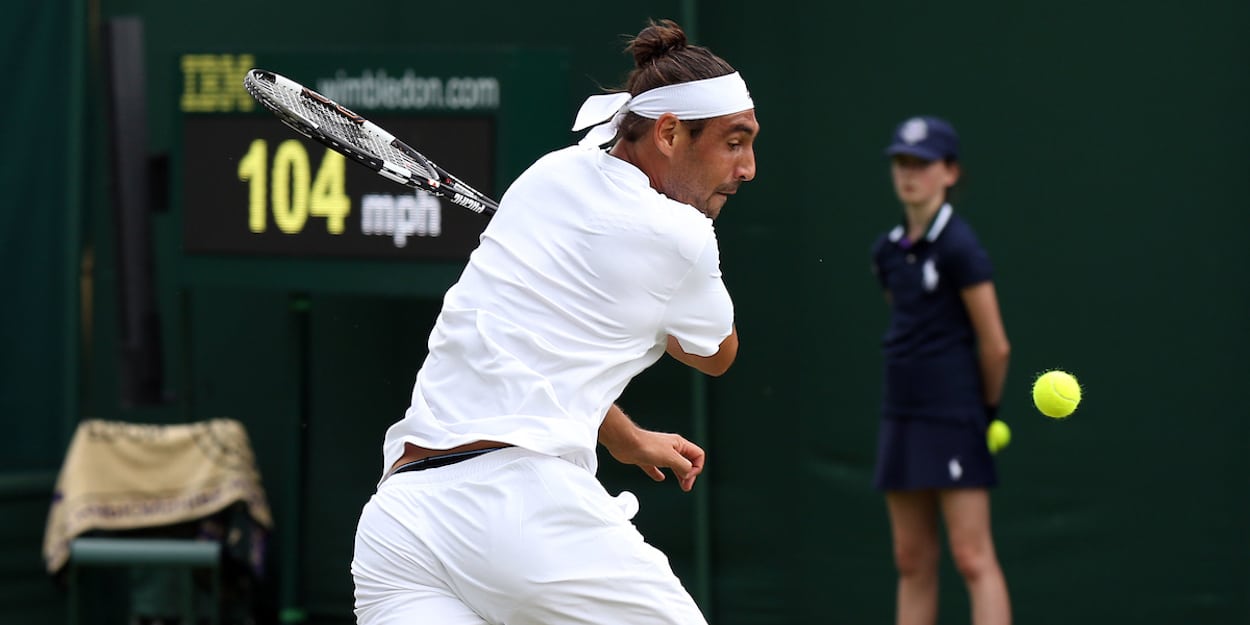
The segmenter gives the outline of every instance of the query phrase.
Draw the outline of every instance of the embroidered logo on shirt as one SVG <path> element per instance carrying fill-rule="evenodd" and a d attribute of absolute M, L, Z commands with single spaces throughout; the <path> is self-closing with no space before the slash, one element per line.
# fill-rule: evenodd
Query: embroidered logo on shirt
<path fill-rule="evenodd" d="M 950 460 L 948 464 L 948 468 L 952 481 L 959 481 L 962 476 L 963 470 L 958 458 L 956 457 Z"/>
<path fill-rule="evenodd" d="M 922 275 L 923 285 L 926 292 L 932 292 L 937 288 L 939 281 L 939 276 L 933 257 L 925 261 L 922 270 Z"/>

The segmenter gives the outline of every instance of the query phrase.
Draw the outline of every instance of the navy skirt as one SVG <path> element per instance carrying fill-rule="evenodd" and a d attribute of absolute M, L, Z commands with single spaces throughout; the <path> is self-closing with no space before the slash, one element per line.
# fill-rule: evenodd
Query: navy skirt
<path fill-rule="evenodd" d="M 877 457 L 874 482 L 877 489 L 884 491 L 971 488 L 989 488 L 997 485 L 997 474 L 994 459 L 987 446 L 985 424 L 979 423 L 902 418 L 882 418 L 880 422 Z"/>

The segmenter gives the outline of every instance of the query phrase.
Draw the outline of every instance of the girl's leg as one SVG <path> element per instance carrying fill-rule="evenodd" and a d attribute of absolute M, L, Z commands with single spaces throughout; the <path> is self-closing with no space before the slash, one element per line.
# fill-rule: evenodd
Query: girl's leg
<path fill-rule="evenodd" d="M 972 610 L 972 624 L 977 625 L 1010 625 L 1011 613 L 1008 591 L 995 551 L 991 532 L 989 495 L 986 489 L 941 490 L 940 499 L 954 563 L 962 575 L 968 588 Z"/>
<path fill-rule="evenodd" d="M 897 604 L 896 625 L 932 625 L 936 622 L 938 602 L 938 566 L 940 547 L 938 532 L 937 497 L 935 491 L 892 491 L 885 494 L 890 517 L 893 540 L 894 561 L 898 572 Z"/>

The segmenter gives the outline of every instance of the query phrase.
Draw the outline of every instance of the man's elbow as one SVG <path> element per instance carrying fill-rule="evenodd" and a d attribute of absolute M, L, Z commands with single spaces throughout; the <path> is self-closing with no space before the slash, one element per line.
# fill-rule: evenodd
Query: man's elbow
<path fill-rule="evenodd" d="M 738 344 L 736 335 L 732 335 L 722 343 L 719 351 L 713 356 L 709 357 L 706 363 L 706 367 L 702 369 L 705 374 L 715 377 L 719 377 L 728 371 L 731 366 L 736 359 Z"/>

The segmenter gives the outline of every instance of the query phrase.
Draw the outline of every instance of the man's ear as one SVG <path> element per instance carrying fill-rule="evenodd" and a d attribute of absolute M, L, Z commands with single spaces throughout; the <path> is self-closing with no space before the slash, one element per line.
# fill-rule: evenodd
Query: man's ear
<path fill-rule="evenodd" d="M 677 117 L 671 113 L 664 113 L 654 122 L 652 130 L 652 139 L 660 152 L 667 157 L 672 155 L 678 138 L 681 124 Z"/>

